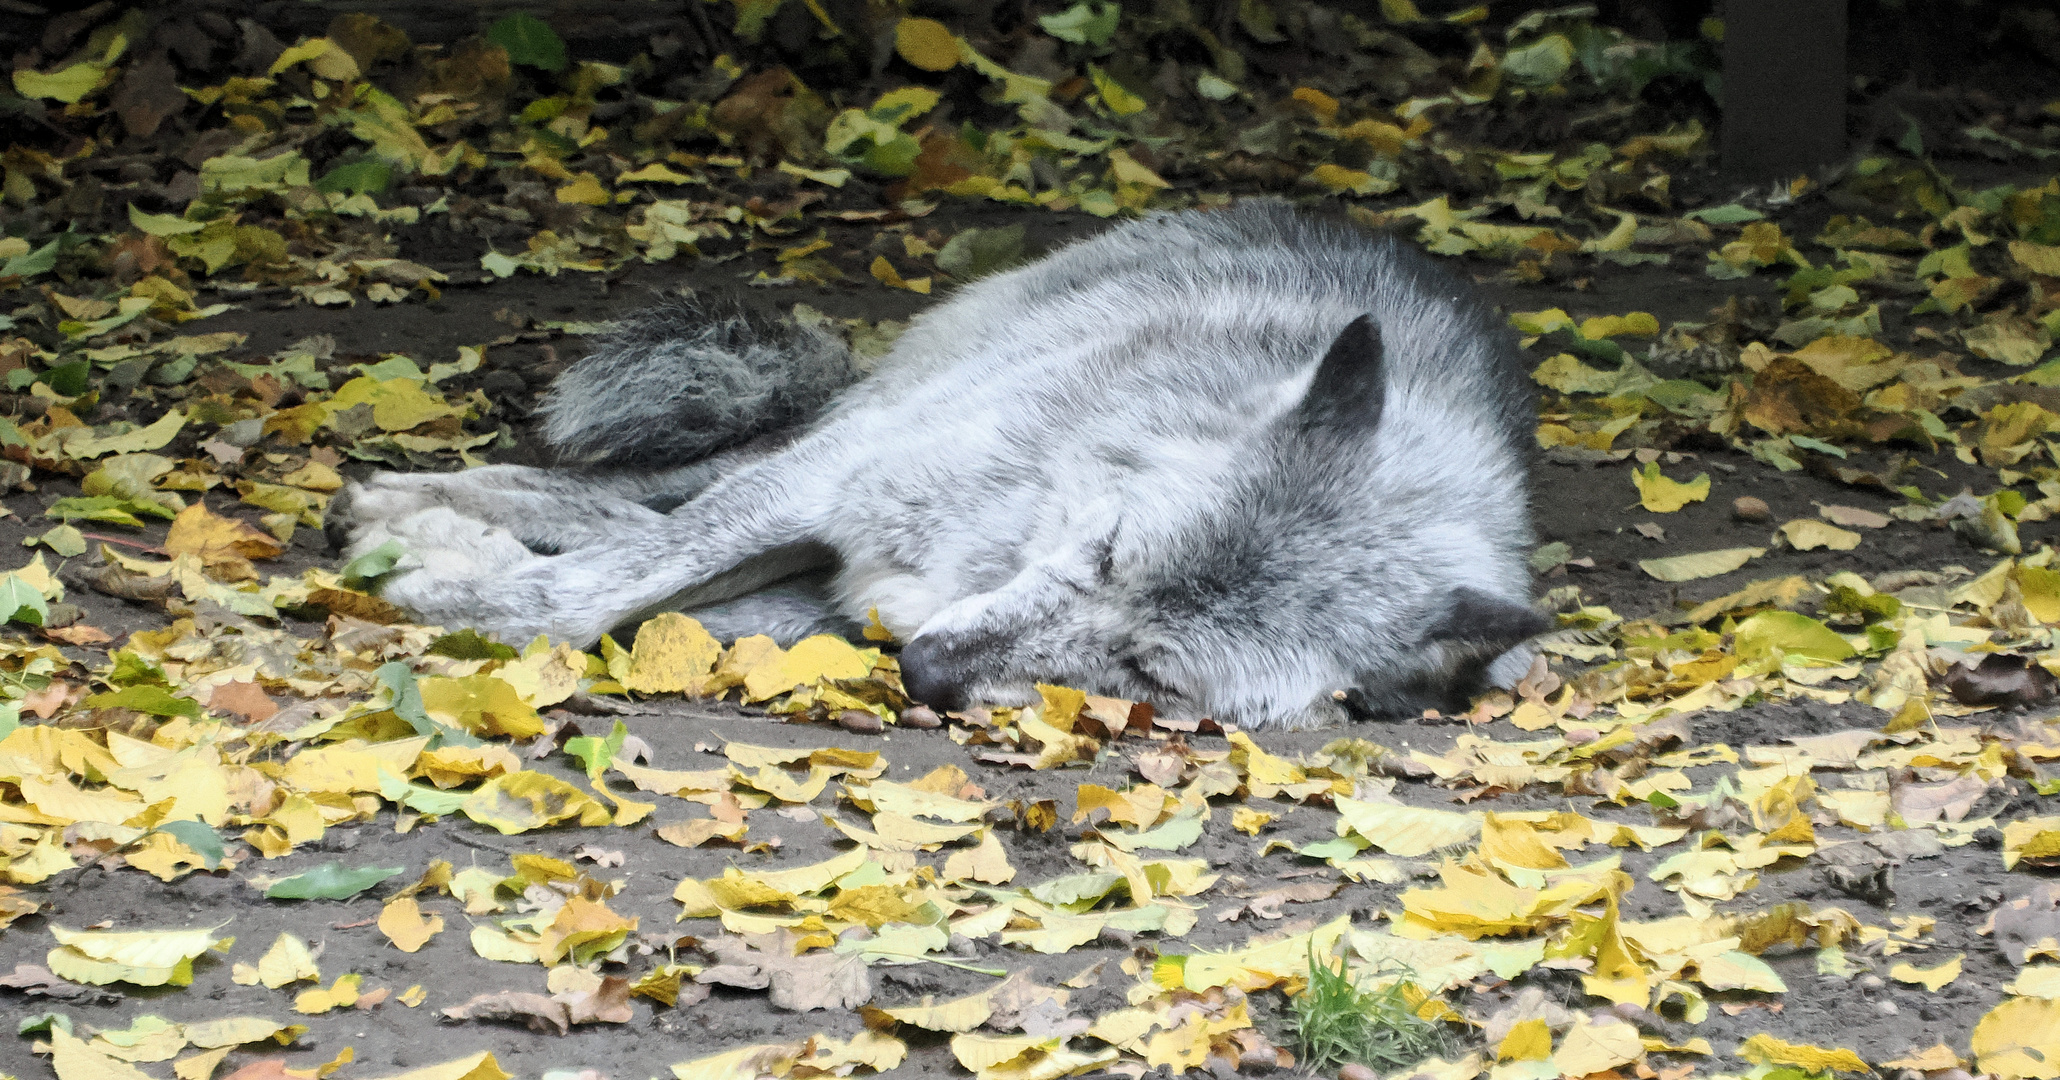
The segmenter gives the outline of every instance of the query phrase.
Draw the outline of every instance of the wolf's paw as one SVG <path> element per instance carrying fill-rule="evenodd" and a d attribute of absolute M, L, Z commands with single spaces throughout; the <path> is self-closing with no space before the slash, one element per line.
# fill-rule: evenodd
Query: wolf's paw
<path fill-rule="evenodd" d="M 435 508 L 444 508 L 464 517 L 506 528 L 518 525 L 525 516 L 511 503 L 510 495 L 522 491 L 537 471 L 519 466 L 489 466 L 457 473 L 377 473 L 361 483 L 350 483 L 332 502 L 327 514 L 326 530 L 331 543 L 338 548 L 354 547 L 361 536 Z"/>
<path fill-rule="evenodd" d="M 533 553 L 505 529 L 474 520 L 440 505 L 399 518 L 366 523 L 355 529 L 345 553 L 354 558 L 391 543 L 400 550 L 391 570 L 377 581 L 376 592 L 423 623 L 451 627 L 465 626 L 501 634 L 505 641 L 523 642 L 540 632 L 567 639 L 582 631 L 550 625 L 552 610 L 549 587 L 526 583 L 550 577 L 552 559 Z"/>
<path fill-rule="evenodd" d="M 334 547 L 358 553 L 378 544 L 366 545 L 360 542 L 364 537 L 379 533 L 383 542 L 388 528 L 420 512 L 448 504 L 448 478 L 438 474 L 379 473 L 363 482 L 350 482 L 332 501 L 325 515 L 325 532 Z"/>

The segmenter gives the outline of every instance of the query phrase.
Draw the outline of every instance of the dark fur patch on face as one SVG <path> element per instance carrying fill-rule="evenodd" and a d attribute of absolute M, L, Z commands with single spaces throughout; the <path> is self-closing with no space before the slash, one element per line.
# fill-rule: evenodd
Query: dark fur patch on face
<path fill-rule="evenodd" d="M 996 635 L 936 633 L 917 637 L 904 646 L 898 657 L 903 685 L 912 699 L 943 711 L 961 710 L 971 705 L 970 690 L 973 686 L 993 680 L 999 673 L 999 659 L 1005 655 L 1010 642 Z"/>

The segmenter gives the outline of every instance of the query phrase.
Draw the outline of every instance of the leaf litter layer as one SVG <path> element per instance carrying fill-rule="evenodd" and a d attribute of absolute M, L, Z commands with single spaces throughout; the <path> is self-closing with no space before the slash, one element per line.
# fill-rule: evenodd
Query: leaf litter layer
<path fill-rule="evenodd" d="M 2047 524 L 2060 500 L 2053 282 L 2060 279 L 2060 195 L 2039 107 L 1900 132 L 1847 170 L 1725 200 L 1707 180 L 1715 24 L 1684 40 L 1642 41 L 1580 9 L 1427 18 L 1405 0 L 1365 13 L 1250 1 L 1224 17 L 1087 2 L 1013 26 L 752 0 L 700 29 L 590 59 L 530 15 L 432 46 L 361 14 L 301 33 L 103 10 L 58 21 L 14 64 L 12 112 L 36 119 L 6 153 L 0 269 L 8 535 L 34 549 L 3 579 L 0 915 L 22 1021 L 6 1067 L 24 1075 L 493 1078 L 603 1062 L 622 1075 L 860 1075 L 916 1066 L 1000 1077 L 1289 1068 L 1314 963 L 1440 1031 L 1441 1058 L 1402 1070 L 1432 1076 L 1820 1076 L 1871 1069 L 2052 1077 L 2060 1027 L 2053 637 L 2060 601 Z M 739 285 L 878 354 L 917 297 L 1009 264 L 1088 221 L 1269 191 L 1316 201 L 1455 258 L 1502 301 L 1536 356 L 1546 491 L 1537 568 L 1558 621 L 1546 668 L 1459 718 L 1287 737 L 1172 730 L 1139 706 L 1050 687 L 1038 708 L 973 710 L 936 731 L 902 696 L 889 641 L 717 642 L 678 616 L 593 652 L 411 626 L 365 589 L 383 566 L 329 564 L 310 535 L 344 474 L 367 467 L 448 468 L 523 452 L 529 395 L 602 312 L 523 313 L 596 279 Z M 455 306 L 464 325 L 391 349 L 371 327 L 432 324 Z"/>

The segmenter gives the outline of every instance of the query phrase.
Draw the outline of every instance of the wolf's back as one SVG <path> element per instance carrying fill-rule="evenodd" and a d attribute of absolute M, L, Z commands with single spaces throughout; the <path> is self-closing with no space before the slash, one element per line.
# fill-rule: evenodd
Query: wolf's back
<path fill-rule="evenodd" d="M 570 463 L 657 466 L 689 463 L 758 437 L 808 424 L 839 391 L 859 377 L 845 345 L 826 332 L 790 324 L 763 323 L 738 313 L 714 313 L 682 301 L 631 316 L 599 341 L 596 351 L 563 372 L 542 405 L 545 438 Z"/>

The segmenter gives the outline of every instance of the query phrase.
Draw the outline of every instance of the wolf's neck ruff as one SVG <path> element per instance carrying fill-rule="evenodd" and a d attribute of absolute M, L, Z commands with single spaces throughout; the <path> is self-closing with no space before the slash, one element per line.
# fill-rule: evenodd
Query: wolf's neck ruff
<path fill-rule="evenodd" d="M 354 551 L 395 538 L 411 552 L 383 593 L 424 619 L 525 638 L 541 631 L 585 645 L 611 628 L 664 609 L 685 608 L 721 636 L 850 631 L 873 608 L 905 644 L 901 669 L 913 695 L 940 706 L 1033 700 L 1037 682 L 1060 683 L 1254 727 L 1311 726 L 1343 718 L 1342 698 L 1379 714 L 1449 706 L 1530 666 L 1525 640 L 1545 624 L 1528 606 L 1526 444 L 1535 415 L 1512 336 L 1460 287 L 1415 251 L 1261 201 L 1220 212 L 1151 217 L 966 287 L 919 319 L 865 381 L 830 336 L 678 308 L 635 320 L 561 378 L 546 406 L 547 434 L 579 468 L 552 471 L 496 466 L 448 476 L 381 476 L 352 491 L 335 514 Z"/>

